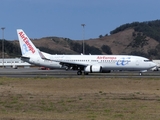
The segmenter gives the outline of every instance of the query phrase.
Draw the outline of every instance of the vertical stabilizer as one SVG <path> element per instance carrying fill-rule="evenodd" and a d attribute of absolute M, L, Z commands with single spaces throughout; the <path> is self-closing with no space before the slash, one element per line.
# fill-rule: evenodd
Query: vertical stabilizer
<path fill-rule="evenodd" d="M 38 55 L 39 56 L 38 50 L 37 49 L 28 37 L 22 29 L 17 29 L 17 33 L 18 37 L 21 50 L 22 56 L 27 57 L 34 56 Z"/>

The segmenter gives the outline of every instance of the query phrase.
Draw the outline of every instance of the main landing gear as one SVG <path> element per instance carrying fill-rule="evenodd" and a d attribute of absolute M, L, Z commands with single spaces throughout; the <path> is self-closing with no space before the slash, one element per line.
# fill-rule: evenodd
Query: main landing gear
<path fill-rule="evenodd" d="M 77 70 L 77 75 L 82 75 L 82 71 L 80 69 L 78 72 Z M 84 75 L 88 75 L 88 72 L 84 72 Z"/>
<path fill-rule="evenodd" d="M 143 75 L 141 71 L 139 74 L 140 76 Z"/>
<path fill-rule="evenodd" d="M 80 71 L 77 71 L 77 75 L 82 75 L 82 71 L 78 70 Z"/>

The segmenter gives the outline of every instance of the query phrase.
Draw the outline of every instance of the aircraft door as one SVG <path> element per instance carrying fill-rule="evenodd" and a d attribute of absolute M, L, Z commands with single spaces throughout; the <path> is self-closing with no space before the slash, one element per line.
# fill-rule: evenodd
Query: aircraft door
<path fill-rule="evenodd" d="M 139 60 L 137 58 L 136 62 L 136 66 L 139 66 Z"/>
<path fill-rule="evenodd" d="M 101 63 L 102 61 L 103 60 L 98 60 L 98 63 Z"/>

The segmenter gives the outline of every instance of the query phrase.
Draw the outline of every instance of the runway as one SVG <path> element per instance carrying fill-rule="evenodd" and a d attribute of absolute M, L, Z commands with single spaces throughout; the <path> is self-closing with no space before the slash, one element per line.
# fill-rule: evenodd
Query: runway
<path fill-rule="evenodd" d="M 143 73 L 144 74 L 140 76 L 138 71 L 123 71 L 117 72 L 119 71 L 114 71 L 110 73 L 91 73 L 88 75 L 77 75 L 77 71 L 68 70 L 70 71 L 62 70 L 40 70 L 37 68 L 20 68 L 16 69 L 10 68 L 0 68 L 0 77 L 18 77 L 16 78 L 25 77 L 47 77 L 64 78 L 79 78 L 83 77 L 88 78 L 93 78 L 98 77 L 96 78 L 111 77 L 123 78 L 126 77 L 152 77 L 156 78 L 155 77 L 159 78 L 160 76 L 160 71 L 150 71 Z"/>

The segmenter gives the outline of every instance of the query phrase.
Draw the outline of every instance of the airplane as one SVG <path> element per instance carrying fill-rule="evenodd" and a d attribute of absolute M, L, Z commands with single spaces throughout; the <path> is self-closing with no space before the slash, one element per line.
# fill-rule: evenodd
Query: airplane
<path fill-rule="evenodd" d="M 148 72 L 146 71 L 156 66 L 156 64 L 150 60 L 144 57 L 139 56 L 127 55 L 83 55 L 85 54 L 77 55 L 58 55 L 56 54 L 54 55 L 44 52 L 41 51 L 37 48 L 35 46 L 29 38 L 22 29 L 17 29 L 17 33 L 21 50 L 22 55 L 21 58 L 24 61 L 38 66 L 42 66 L 50 68 L 59 69 L 64 69 L 68 70 L 69 69 L 73 70 L 77 70 L 77 75 L 82 75 L 82 72 L 84 75 L 88 75 L 90 73 L 109 73 L 113 70 L 128 71 L 139 71 L 139 75 L 142 75 L 143 72 Z"/>

